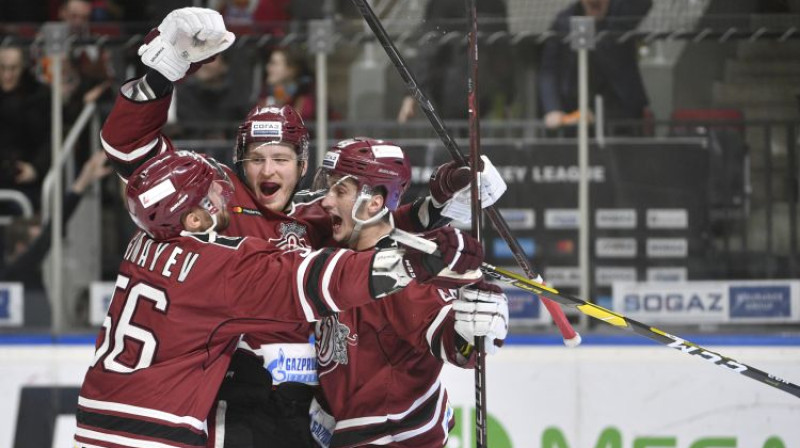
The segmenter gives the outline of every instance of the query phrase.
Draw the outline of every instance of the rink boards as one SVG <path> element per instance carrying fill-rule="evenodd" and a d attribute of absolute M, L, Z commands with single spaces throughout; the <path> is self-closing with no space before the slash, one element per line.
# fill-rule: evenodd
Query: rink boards
<path fill-rule="evenodd" d="M 584 346 L 567 350 L 553 337 L 514 337 L 501 352 L 488 358 L 488 397 L 490 444 L 492 448 L 518 447 L 573 448 L 673 447 L 678 448 L 787 448 L 800 446 L 800 399 L 773 388 L 639 338 L 586 335 Z M 9 337 L 0 338 L 0 392 L 5 399 L 0 406 L 0 447 L 67 447 L 74 427 L 74 402 L 79 385 L 93 354 L 92 336 L 52 341 L 46 337 Z M 800 337 L 690 337 L 694 342 L 795 383 L 800 382 Z M 457 426 L 451 435 L 450 447 L 467 447 L 472 445 L 473 373 L 448 367 L 444 377 L 456 415 Z"/>

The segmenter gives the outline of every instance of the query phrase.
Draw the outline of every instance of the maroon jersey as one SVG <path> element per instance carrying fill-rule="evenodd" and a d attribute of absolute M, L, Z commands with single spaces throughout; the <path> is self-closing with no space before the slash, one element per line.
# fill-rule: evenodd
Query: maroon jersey
<path fill-rule="evenodd" d="M 130 242 L 120 267 L 114 295 L 96 343 L 96 354 L 83 383 L 78 402 L 76 441 L 86 446 L 113 447 L 201 447 L 206 445 L 206 419 L 241 333 L 260 330 L 278 320 L 299 322 L 314 321 L 343 309 L 372 301 L 368 280 L 372 255 L 332 248 L 309 253 L 297 251 L 283 252 L 260 239 L 222 236 L 214 234 L 188 234 L 158 243 L 140 231 Z"/>
<path fill-rule="evenodd" d="M 405 289 L 384 300 L 326 317 L 316 324 L 316 346 L 322 406 L 337 421 L 329 447 L 353 447 L 373 444 L 400 447 L 444 447 L 453 424 L 453 412 L 449 404 L 446 391 L 440 381 L 440 373 L 444 360 L 456 364 L 454 321 L 448 303 L 456 298 L 455 292 L 412 283 Z M 462 367 L 473 367 L 474 360 Z"/>
<path fill-rule="evenodd" d="M 321 206 L 321 195 L 298 194 L 286 213 L 274 212 L 261 206 L 240 178 L 228 171 L 235 188 L 234 196 L 230 202 L 231 220 L 229 227 L 222 233 L 234 236 L 255 236 L 264 239 L 285 250 L 309 250 L 332 244 L 332 222 Z M 160 132 L 166 122 L 171 96 L 145 101 L 135 101 L 129 98 L 132 81 L 123 86 L 114 106 L 102 129 L 101 140 L 106 154 L 120 176 L 125 178 L 148 159 L 162 152 L 175 150 L 171 141 Z M 311 330 L 306 324 L 276 323 L 257 333 L 250 333 L 243 339 L 242 348 L 256 353 L 264 358 L 265 366 L 273 376 L 273 384 L 288 381 L 316 384 L 313 347 L 308 343 Z M 399 228 L 410 231 L 424 231 L 423 221 L 428 225 L 439 222 L 438 211 L 425 200 L 419 200 L 414 203 L 402 206 L 395 213 L 395 222 Z M 299 366 L 303 368 L 291 369 L 286 366 Z"/>

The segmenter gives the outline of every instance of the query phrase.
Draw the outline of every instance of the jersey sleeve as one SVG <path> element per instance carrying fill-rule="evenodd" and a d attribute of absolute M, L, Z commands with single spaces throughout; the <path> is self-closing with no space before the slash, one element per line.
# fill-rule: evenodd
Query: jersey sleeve
<path fill-rule="evenodd" d="M 268 248 L 268 242 L 258 241 L 264 245 L 258 244 L 241 251 L 226 264 L 225 295 L 237 318 L 263 318 L 281 320 L 312 322 L 349 308 L 365 304 L 376 300 L 370 288 L 370 276 L 374 252 L 357 252 L 343 249 L 327 248 L 311 252 L 296 251 L 284 252 Z"/>
<path fill-rule="evenodd" d="M 406 288 L 404 294 L 405 300 L 388 300 L 382 303 L 387 307 L 387 316 L 391 319 L 391 324 L 398 336 L 412 345 L 429 352 L 437 358 L 457 366 L 467 368 L 471 367 L 468 358 L 466 365 L 464 355 L 459 356 L 457 336 L 454 327 L 455 321 L 451 303 L 457 296 L 455 291 L 428 286 L 422 286 L 414 284 Z"/>
<path fill-rule="evenodd" d="M 141 80 L 131 80 L 122 86 L 115 103 L 101 130 L 101 142 L 106 155 L 119 176 L 125 180 L 143 163 L 153 157 L 164 152 L 174 150 L 171 141 L 160 132 L 166 122 L 171 101 L 171 94 L 159 98 L 141 101 L 133 99 L 135 85 Z"/>

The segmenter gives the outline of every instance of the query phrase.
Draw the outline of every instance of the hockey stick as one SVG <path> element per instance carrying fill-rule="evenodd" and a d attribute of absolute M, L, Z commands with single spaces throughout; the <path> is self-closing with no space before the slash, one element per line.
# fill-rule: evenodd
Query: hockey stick
<path fill-rule="evenodd" d="M 467 15 L 470 25 L 468 51 L 468 104 L 470 153 L 471 185 L 470 195 L 471 213 L 471 234 L 480 241 L 482 225 L 479 166 L 480 162 L 480 134 L 478 88 L 478 53 L 476 0 L 466 0 Z M 475 397 L 475 414 L 476 448 L 483 448 L 487 446 L 487 434 L 486 417 L 488 413 L 487 406 L 485 337 L 479 337 L 474 339 L 476 358 L 474 373 Z"/>
<path fill-rule="evenodd" d="M 366 0 L 353 0 L 354 4 L 373 32 L 405 83 L 410 94 L 415 98 L 433 127 L 435 131 L 447 148 L 452 158 L 464 166 L 468 163 L 458 146 L 446 129 L 441 119 L 428 98 L 420 89 L 415 78 L 408 68 L 406 63 Z M 500 236 L 505 240 L 518 264 L 529 278 L 542 278 L 535 274 L 523 250 L 512 234 L 507 224 L 502 216 L 493 205 L 484 209 L 487 215 Z M 580 335 L 574 330 L 559 306 L 550 300 L 542 298 L 544 304 L 558 327 L 567 346 L 574 346 L 580 344 Z"/>
<path fill-rule="evenodd" d="M 645 337 L 689 355 L 695 355 L 727 370 L 735 372 L 793 395 L 800 398 L 800 386 L 760 370 L 671 334 L 632 319 L 576 297 L 562 293 L 555 289 L 510 271 L 483 262 L 481 270 L 487 277 L 550 299 L 562 305 L 574 308 L 584 314 L 612 325 Z M 389 236 L 400 243 L 418 250 L 435 255 L 438 251 L 436 243 L 395 228 Z"/>

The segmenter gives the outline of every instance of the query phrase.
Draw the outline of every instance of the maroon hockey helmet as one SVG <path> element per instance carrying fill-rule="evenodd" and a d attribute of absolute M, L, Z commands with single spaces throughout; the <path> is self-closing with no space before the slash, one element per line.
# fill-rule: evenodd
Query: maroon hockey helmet
<path fill-rule="evenodd" d="M 147 161 L 129 177 L 126 189 L 126 207 L 133 221 L 143 230 L 155 239 L 162 240 L 178 236 L 183 229 L 182 219 L 184 215 L 196 207 L 204 208 L 213 216 L 225 206 L 233 193 L 233 185 L 222 167 L 213 158 L 206 158 L 190 151 L 174 151 L 159 155 Z"/>
<path fill-rule="evenodd" d="M 253 143 L 280 144 L 288 144 L 294 147 L 299 160 L 308 160 L 309 136 L 308 131 L 301 117 L 292 107 L 287 105 L 282 107 L 261 107 L 257 106 L 250 111 L 245 120 L 238 128 L 234 158 L 234 163 L 244 159 L 248 144 Z"/>
<path fill-rule="evenodd" d="M 363 137 L 341 141 L 328 151 L 325 156 L 314 182 L 314 188 L 321 189 L 328 188 L 328 177 L 333 176 L 350 176 L 361 186 L 366 185 L 372 188 L 383 187 L 386 191 L 385 205 L 390 210 L 394 210 L 398 207 L 402 195 L 410 185 L 411 171 L 410 163 L 402 148 L 390 142 Z"/>

